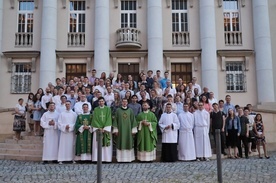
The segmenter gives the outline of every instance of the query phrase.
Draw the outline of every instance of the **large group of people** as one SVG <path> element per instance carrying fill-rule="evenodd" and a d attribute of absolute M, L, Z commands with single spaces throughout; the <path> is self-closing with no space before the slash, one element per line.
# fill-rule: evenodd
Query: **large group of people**
<path fill-rule="evenodd" d="M 139 80 L 134 81 L 132 76 L 128 75 L 125 81 L 120 73 L 115 79 L 113 72 L 108 76 L 103 72 L 99 78 L 96 77 L 96 70 L 93 68 L 91 77 L 76 77 L 67 83 L 65 78 L 57 78 L 55 84 L 49 83 L 45 90 L 39 88 L 36 93 L 30 93 L 24 105 L 24 99 L 20 98 L 15 108 L 13 128 L 15 132 L 15 140 L 21 140 L 21 132 L 26 130 L 38 136 L 43 135 L 43 161 L 57 161 L 61 164 L 66 161 L 97 161 L 98 141 L 101 140 L 102 148 L 102 162 L 112 162 L 113 148 L 116 148 L 116 158 L 118 162 L 130 162 L 136 159 L 140 161 L 154 161 L 156 157 L 156 147 L 158 139 L 158 135 L 162 135 L 162 151 L 161 160 L 167 162 L 173 162 L 178 160 L 189 161 L 193 160 L 202 161 L 208 161 L 212 154 L 210 139 L 210 132 L 215 137 L 216 128 L 220 130 L 221 142 L 221 153 L 231 158 L 243 158 L 243 146 L 246 157 L 257 148 L 259 154 L 259 158 L 263 158 L 260 152 L 260 146 L 263 147 L 265 158 L 269 158 L 266 151 L 265 130 L 261 114 L 252 112 L 252 105 L 248 104 L 245 108 L 231 104 L 231 96 L 227 95 L 224 100 L 218 100 L 214 97 L 214 93 L 209 91 L 207 87 L 202 88 L 197 82 L 197 78 L 193 77 L 191 81 L 185 84 L 180 77 L 176 85 L 172 85 L 167 71 L 162 78 L 159 69 L 155 74 L 150 70 L 146 73 L 140 73 Z M 102 133 L 102 139 L 97 138 L 97 132 Z M 228 152 L 224 151 L 228 147 Z"/>

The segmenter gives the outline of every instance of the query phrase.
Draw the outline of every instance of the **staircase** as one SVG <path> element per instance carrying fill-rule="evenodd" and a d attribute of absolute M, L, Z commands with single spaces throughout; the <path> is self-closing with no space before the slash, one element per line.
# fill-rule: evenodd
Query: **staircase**
<path fill-rule="evenodd" d="M 14 138 L 10 137 L 6 139 L 2 142 L 0 144 L 0 159 L 10 160 L 31 161 L 42 161 L 43 141 L 43 137 L 26 135 L 23 134 L 22 138 L 24 139 L 18 141 L 13 139 Z M 158 141 L 156 151 L 157 149 L 156 156 L 156 161 L 159 162 L 161 161 L 161 149 L 162 145 L 161 140 L 161 136 L 158 136 Z M 216 158 L 215 149 L 212 149 L 212 154 L 213 152 L 211 159 L 215 160 Z M 257 152 L 253 152 L 248 156 L 257 156 L 258 154 Z M 117 162 L 116 161 L 115 153 L 114 152 L 113 162 Z M 222 155 L 222 159 L 225 159 L 226 157 Z M 212 138 L 211 141 L 212 143 Z"/>
<path fill-rule="evenodd" d="M 13 139 L 14 138 L 8 138 L 3 141 L 5 142 L 0 143 L 0 159 L 12 160 L 31 161 L 41 161 L 42 159 L 43 141 L 43 137 L 37 136 L 28 136 L 26 135 L 21 137 L 24 139 L 18 141 Z"/>

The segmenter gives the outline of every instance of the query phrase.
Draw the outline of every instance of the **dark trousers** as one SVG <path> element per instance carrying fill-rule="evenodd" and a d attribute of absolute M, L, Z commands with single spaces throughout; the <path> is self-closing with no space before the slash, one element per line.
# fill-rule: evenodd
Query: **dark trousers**
<path fill-rule="evenodd" d="M 251 148 L 252 149 L 254 149 L 252 150 L 256 149 L 256 138 L 254 133 L 252 129 L 249 133 L 249 137 L 248 142 L 251 142 L 252 143 Z"/>
<path fill-rule="evenodd" d="M 225 132 L 220 132 L 221 142 L 221 153 L 225 153 Z M 213 129 L 213 134 L 212 132 L 214 140 L 214 141 L 216 145 L 216 136 L 215 129 Z"/>
<path fill-rule="evenodd" d="M 242 143 L 244 145 L 245 151 L 245 157 L 248 157 L 248 137 L 244 136 L 239 136 L 239 140 L 238 144 L 237 148 L 238 147 L 239 155 L 242 159 L 243 154 L 242 156 Z"/>

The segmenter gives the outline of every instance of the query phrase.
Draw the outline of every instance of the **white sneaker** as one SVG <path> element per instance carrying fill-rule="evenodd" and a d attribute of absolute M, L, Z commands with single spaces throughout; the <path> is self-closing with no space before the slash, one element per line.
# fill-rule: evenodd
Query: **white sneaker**
<path fill-rule="evenodd" d="M 210 159 L 209 158 L 205 158 L 206 161 L 210 161 Z"/>
<path fill-rule="evenodd" d="M 62 165 L 64 163 L 60 162 L 59 161 L 59 165 Z"/>

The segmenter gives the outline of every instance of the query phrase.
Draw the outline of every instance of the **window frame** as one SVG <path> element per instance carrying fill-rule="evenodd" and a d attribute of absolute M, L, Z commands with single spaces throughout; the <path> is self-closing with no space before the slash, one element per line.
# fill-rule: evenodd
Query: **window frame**
<path fill-rule="evenodd" d="M 171 21 L 172 27 L 172 32 L 189 32 L 189 24 L 188 7 L 188 2 L 187 0 L 183 0 L 186 2 L 186 9 L 173 9 L 173 3 L 174 3 L 173 0 L 171 0 L 172 2 L 171 2 L 172 4 L 171 9 L 172 23 Z M 177 14 L 178 19 L 179 21 L 177 22 L 178 26 L 177 26 L 179 31 L 174 31 L 173 28 L 174 30 L 173 14 Z M 183 21 L 184 26 L 183 28 L 184 30 L 182 30 L 181 25 L 182 24 L 181 19 L 181 14 L 184 14 L 184 18 L 186 13 L 187 18 L 187 22 Z M 185 7 L 183 4 L 183 8 Z M 187 24 L 187 26 L 184 25 Z M 186 28 L 188 30 L 185 30 Z"/>
<path fill-rule="evenodd" d="M 15 32 L 22 33 L 33 33 L 34 27 L 34 6 L 35 8 L 34 0 L 20 0 L 18 1 L 17 18 L 17 31 Z M 33 6 L 32 5 L 33 9 L 31 10 L 20 10 L 20 3 L 24 3 L 25 2 L 32 2 Z M 19 23 L 20 18 L 23 18 L 18 16 L 23 15 L 25 16 L 24 23 Z M 28 15 L 31 15 L 32 17 L 32 23 L 28 24 Z M 24 25 L 22 26 L 21 27 L 25 26 L 24 27 L 24 31 L 19 31 L 19 30 L 20 25 Z M 28 32 L 28 25 L 31 25 L 32 27 L 32 31 Z"/>
<path fill-rule="evenodd" d="M 245 62 L 243 61 L 226 61 L 225 64 L 225 78 L 226 88 L 226 92 L 231 93 L 238 93 L 245 92 L 247 91 L 246 86 L 246 75 Z M 235 65 L 239 64 L 238 68 L 239 67 L 241 66 L 241 70 L 228 70 L 230 64 L 231 64 L 233 68 Z M 232 75 L 232 80 L 228 79 L 228 75 Z M 241 76 L 242 74 L 242 81 L 238 79 L 240 74 Z M 237 89 L 237 87 L 241 87 L 244 89 Z M 232 86 L 234 88 L 232 89 L 231 89 Z M 228 87 L 230 87 L 230 88 L 229 90 Z"/>
<path fill-rule="evenodd" d="M 239 0 L 235 0 L 237 1 L 237 9 L 225 9 L 224 4 L 225 0 L 223 0 L 223 11 L 224 27 L 224 32 L 233 32 L 238 31 L 236 32 L 241 32 L 241 18 L 240 14 L 241 16 L 240 9 L 240 2 Z M 225 27 L 229 27 L 228 26 L 228 22 L 225 21 L 225 14 L 227 14 L 228 12 L 230 16 L 228 17 L 230 26 L 230 30 L 225 30 Z M 238 23 L 232 23 L 234 22 L 233 19 L 235 14 L 239 15 L 238 16 L 237 19 L 238 17 Z M 237 27 L 235 31 L 233 27 L 236 25 L 237 26 L 238 24 L 238 29 Z M 224 25 L 226 25 L 227 23 L 227 26 Z"/>
<path fill-rule="evenodd" d="M 68 20 L 68 33 L 85 33 L 86 29 L 86 18 L 87 20 L 86 13 L 86 2 L 87 4 L 86 0 L 77 1 L 75 0 L 70 0 L 69 3 Z M 71 1 L 72 3 L 77 2 L 83 2 L 84 4 L 84 10 L 71 10 Z M 71 26 L 71 25 L 75 25 L 71 23 L 71 14 L 76 14 L 76 20 L 75 27 L 76 25 L 76 31 L 72 31 L 70 30 Z M 84 15 L 84 23 L 80 23 L 79 19 L 79 15 L 81 14 Z M 80 31 L 79 28 L 80 25 L 84 25 L 84 31 Z"/>
<path fill-rule="evenodd" d="M 10 92 L 14 94 L 22 94 L 29 93 L 31 92 L 32 80 L 32 63 L 30 62 L 16 62 L 12 63 L 11 81 L 11 85 Z M 23 69 L 23 71 L 22 72 L 18 71 L 20 72 L 15 71 L 17 70 L 17 65 L 22 65 Z M 24 65 L 29 65 L 28 71 L 25 71 L 24 73 Z M 21 88 L 20 85 L 20 81 L 19 76 L 22 76 L 22 78 L 21 82 L 23 82 Z M 25 82 L 25 76 L 29 76 L 27 80 Z M 24 88 L 28 88 L 26 89 L 28 90 L 24 90 Z M 18 77 L 16 80 L 15 77 Z M 19 87 L 19 91 L 18 89 Z M 26 86 L 27 84 L 27 87 Z"/>
<path fill-rule="evenodd" d="M 137 16 L 137 12 L 138 4 L 137 0 L 121 0 L 120 3 L 121 3 L 120 6 L 120 28 L 137 28 L 137 21 L 138 23 L 137 19 L 138 18 Z M 135 2 L 135 10 L 122 10 L 122 3 L 124 2 L 128 2 L 126 1 L 131 2 Z M 122 19 L 122 15 L 125 14 L 127 15 L 127 22 L 123 22 Z M 131 22 L 131 14 L 135 16 L 135 21 Z M 127 24 L 127 26 L 122 26 L 123 24 Z M 134 24 L 134 26 L 130 26 L 133 24 Z"/>

